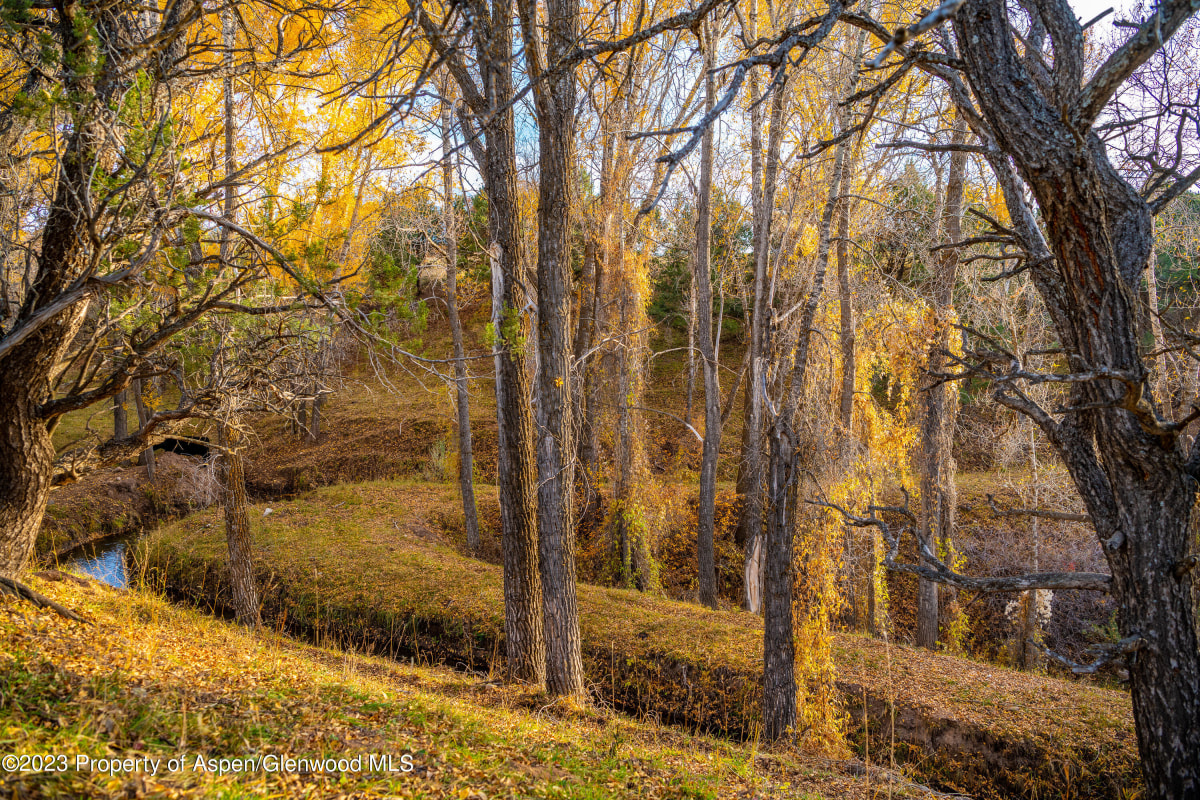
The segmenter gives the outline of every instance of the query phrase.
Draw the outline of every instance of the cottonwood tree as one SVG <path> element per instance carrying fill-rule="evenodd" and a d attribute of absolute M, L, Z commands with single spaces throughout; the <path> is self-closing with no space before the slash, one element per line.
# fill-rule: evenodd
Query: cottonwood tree
<path fill-rule="evenodd" d="M 797 424 L 809 369 L 812 334 L 830 260 L 833 218 L 839 206 L 846 201 L 846 170 L 853 129 L 848 122 L 852 104 L 843 102 L 838 112 L 835 149 L 826 200 L 818 228 L 818 243 L 811 284 L 802 305 L 794 341 L 772 343 L 785 354 L 780 385 L 782 391 L 773 402 L 765 398 L 763 403 L 774 411 L 770 420 L 768 453 L 764 602 L 764 693 L 763 697 L 764 735 L 773 740 L 783 737 L 796 723 L 796 690 L 792 603 L 795 584 L 793 553 L 798 493 L 805 456 Z M 844 84 L 835 96 L 848 97 L 855 92 L 866 37 L 856 36 L 846 64 Z M 838 14 L 836 7 L 829 14 Z"/>
<path fill-rule="evenodd" d="M 919 564 L 904 564 L 905 571 L 969 589 L 991 591 L 1086 588 L 1111 590 L 1117 602 L 1122 641 L 1109 656 L 1127 657 L 1139 748 L 1148 797 L 1186 797 L 1200 791 L 1200 663 L 1190 583 L 1198 558 L 1189 554 L 1190 519 L 1200 470 L 1200 450 L 1182 437 L 1183 421 L 1164 418 L 1148 378 L 1151 373 L 1139 341 L 1138 289 L 1153 249 L 1153 218 L 1200 178 L 1200 166 L 1159 156 L 1159 179 L 1136 188 L 1114 165 L 1101 134 L 1107 110 L 1131 78 L 1200 8 L 1194 0 L 1165 0 L 1129 27 L 1133 33 L 1091 69 L 1086 59 L 1084 26 L 1065 1 L 1033 0 L 1010 5 L 1000 0 L 951 0 L 893 37 L 865 17 L 846 17 L 890 43 L 879 61 L 896 52 L 901 70 L 916 66 L 944 80 L 1004 192 L 1010 222 L 992 232 L 1021 249 L 1014 268 L 1030 273 L 1059 340 L 1061 359 L 1056 369 L 1039 370 L 992 338 L 977 333 L 958 373 L 990 378 L 999 402 L 1033 419 L 1065 463 L 1095 528 L 1112 575 L 1072 573 L 981 579 L 959 575 L 923 545 Z M 1035 402 L 1023 387 L 1050 382 L 1068 387 L 1064 406 L 1050 409 Z M 906 47 L 904 42 L 950 18 L 953 36 L 942 36 L 942 51 Z M 1037 206 L 1025 202 L 1026 186 Z"/>
<path fill-rule="evenodd" d="M 698 597 L 700 603 L 709 607 L 716 607 L 717 592 L 714 556 L 714 535 L 717 464 L 722 432 L 720 385 L 712 319 L 711 257 L 713 158 L 714 125 L 705 130 L 701 146 L 699 183 L 697 195 L 695 249 L 693 260 L 693 304 L 698 347 L 702 361 L 705 404 L 705 423 L 700 476 L 697 537 Z M 702 27 L 705 78 L 704 111 L 711 114 L 715 104 L 716 84 L 714 73 L 717 44 L 714 35 L 714 25 L 709 21 Z"/>
<path fill-rule="evenodd" d="M 920 521 L 919 534 L 924 545 L 937 552 L 946 553 L 951 546 L 957 502 L 954 481 L 953 439 L 958 401 L 955 386 L 935 378 L 922 394 L 919 413 L 920 443 L 917 459 L 920 478 Z M 964 145 L 967 131 L 965 121 L 957 120 L 948 143 L 932 143 L 931 148 L 951 148 L 947 178 L 938 205 L 942 209 L 937 222 L 942 241 L 932 256 L 931 274 L 928 283 L 929 300 L 936 319 L 936 332 L 927 357 L 928 371 L 935 374 L 943 373 L 947 365 L 943 353 L 949 352 L 955 331 L 950 317 L 959 261 L 958 243 L 963 240 L 962 225 L 965 176 L 968 153 Z M 918 582 L 916 644 L 931 649 L 937 649 L 939 627 L 939 583 L 921 577 Z"/>
<path fill-rule="evenodd" d="M 315 398 L 295 391 L 332 382 L 335 363 L 305 359 L 302 354 L 318 347 L 326 329 L 309 321 L 311 309 L 289 297 L 279 297 L 261 285 L 240 314 L 216 315 L 204 320 L 173 342 L 167 354 L 173 363 L 170 375 L 181 395 L 203 393 L 212 399 L 190 424 L 214 430 L 220 501 L 224 512 L 231 602 L 238 624 L 256 628 L 261 624 L 258 592 L 253 569 L 252 536 L 245 478 L 244 449 L 253 441 L 248 419 L 259 414 L 291 415 Z M 231 260 L 254 259 L 257 255 L 248 247 L 229 248 Z M 273 313 L 255 313 L 268 308 Z"/>
<path fill-rule="evenodd" d="M 546 686 L 550 694 L 582 697 L 585 692 L 575 579 L 574 482 L 574 448 L 572 443 L 570 306 L 571 302 L 571 189 L 575 179 L 574 162 L 576 100 L 575 73 L 563 63 L 576 47 L 580 20 L 579 0 L 547 0 L 544 23 L 533 0 L 517 0 L 527 69 L 532 84 L 539 134 L 537 300 L 538 381 L 537 388 L 537 439 L 539 562 L 542 584 L 547 665 Z"/>
<path fill-rule="evenodd" d="M 460 118 L 488 197 L 495 373 L 498 438 L 498 481 L 500 490 L 507 668 L 511 679 L 541 684 L 546 680 L 546 651 L 542 606 L 542 585 L 539 567 L 537 516 L 537 465 L 535 460 L 531 378 L 524 344 L 531 331 L 530 311 L 536 307 L 523 278 L 525 247 L 521 234 L 516 169 L 513 27 L 515 19 L 511 0 L 494 0 L 471 7 L 470 23 L 455 7 L 448 8 L 441 18 L 433 18 L 427 10 L 414 20 L 422 37 L 449 69 L 463 102 Z M 403 54 L 409 43 L 400 38 L 394 47 Z"/>
<path fill-rule="evenodd" d="M 411 14 L 401 34 L 395 36 L 385 65 L 360 85 L 371 86 L 400 68 L 402 57 L 422 42 L 430 56 L 418 59 L 417 77 L 369 131 L 383 126 L 416 100 L 423 82 L 443 63 L 454 79 L 464 104 L 459 119 L 482 176 L 489 209 L 499 437 L 499 466 L 509 675 L 546 685 L 552 693 L 582 696 L 583 684 L 574 579 L 572 483 L 570 300 L 570 195 L 575 109 L 574 69 L 587 60 L 626 50 L 665 31 L 691 27 L 720 3 L 706 0 L 693 10 L 662 19 L 614 41 L 581 42 L 579 36 L 579 6 L 575 0 L 552 3 L 543 21 L 534 3 L 518 3 L 525 58 L 539 126 L 539 191 L 537 295 L 523 282 L 524 257 L 517 198 L 514 111 L 517 95 L 514 86 L 513 10 L 511 2 L 494 2 Z M 534 309 L 538 317 L 537 454 L 525 349 Z M 543 601 L 546 579 L 554 584 Z"/>
<path fill-rule="evenodd" d="M 454 151 L 452 144 L 453 116 L 449 80 L 442 90 L 447 100 L 443 100 L 441 115 L 443 207 L 443 239 L 447 269 L 446 286 L 448 313 L 453 345 L 455 398 L 459 444 L 459 478 L 464 514 L 468 552 L 474 556 L 479 547 L 479 527 L 474 493 L 473 454 L 467 372 L 463 330 L 459 312 L 458 283 L 458 233 L 452 160 Z"/>

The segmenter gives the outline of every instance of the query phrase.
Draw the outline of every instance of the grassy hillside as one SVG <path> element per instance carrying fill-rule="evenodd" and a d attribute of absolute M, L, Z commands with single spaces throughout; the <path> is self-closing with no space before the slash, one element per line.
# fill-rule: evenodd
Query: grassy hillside
<path fill-rule="evenodd" d="M 82 626 L 0 594 L 0 752 L 20 756 L 66 754 L 73 768 L 79 755 L 97 759 L 137 759 L 134 770 L 109 775 L 97 769 L 42 772 L 0 770 L 0 794 L 16 797 L 111 798 L 149 797 L 652 798 L 850 798 L 931 796 L 890 773 L 853 763 L 808 758 L 786 751 L 762 753 L 751 745 L 704 737 L 598 710 L 583 711 L 553 706 L 528 691 L 498 685 L 482 676 L 317 648 L 268 633 L 256 636 L 207 615 L 176 607 L 149 593 L 115 591 L 97 583 L 43 573 L 54 580 L 31 579 L 32 587 L 81 612 L 92 624 Z M 391 755 L 396 769 L 409 754 L 412 772 L 326 771 L 308 773 L 252 771 L 219 775 L 220 759 L 261 758 L 271 754 L 299 759 L 348 759 Z M 169 758 L 186 757 L 183 770 L 167 771 Z M 194 769 L 198 756 L 218 771 Z M 159 761 L 157 775 L 146 768 L 146 759 Z"/>
<path fill-rule="evenodd" d="M 449 485 L 380 483 L 324 488 L 294 500 L 272 504 L 270 516 L 256 515 L 255 543 L 266 614 L 275 626 L 425 663 L 449 662 L 487 671 L 499 664 L 503 608 L 499 568 L 458 555 L 451 546 L 462 533 L 454 491 Z M 995 667 L 856 636 L 838 636 L 835 647 L 840 683 L 850 723 L 861 746 L 864 712 L 869 720 L 870 750 L 903 760 L 918 779 L 987 796 L 1112 797 L 1136 788 L 1137 763 L 1127 694 Z M 595 698 L 615 707 L 741 738 L 754 738 L 761 656 L 761 620 L 738 612 L 716 612 L 630 591 L 580 585 L 581 620 L 588 674 Z M 222 608 L 224 543 L 218 514 L 210 509 L 170 525 L 149 539 L 149 566 L 171 591 Z"/>

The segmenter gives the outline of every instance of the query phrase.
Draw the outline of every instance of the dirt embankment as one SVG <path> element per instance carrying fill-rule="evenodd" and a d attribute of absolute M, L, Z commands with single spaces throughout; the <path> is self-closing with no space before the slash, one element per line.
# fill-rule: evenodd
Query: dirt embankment
<path fill-rule="evenodd" d="M 411 477 L 439 480 L 458 473 L 451 423 L 439 418 L 392 419 L 355 416 L 353 408 L 329 414 L 324 432 L 316 443 L 290 430 L 281 418 L 262 418 L 256 421 L 256 438 L 246 453 L 247 494 L 255 501 L 279 500 L 320 486 Z M 52 492 L 36 548 L 36 558 L 51 559 L 82 545 L 112 537 L 145 531 L 218 501 L 211 460 L 156 451 L 157 473 L 154 481 L 148 480 L 145 467 L 127 466 L 98 471 Z M 495 425 L 483 422 L 474 427 L 477 479 L 488 482 L 495 481 L 496 449 Z"/>
<path fill-rule="evenodd" d="M 35 548 L 35 558 L 46 560 L 55 558 L 79 546 L 111 537 L 138 533 L 207 506 L 215 501 L 215 487 L 210 467 L 202 459 L 168 453 L 156 453 L 156 480 L 148 480 L 145 467 L 131 466 L 99 471 L 52 492 Z"/>

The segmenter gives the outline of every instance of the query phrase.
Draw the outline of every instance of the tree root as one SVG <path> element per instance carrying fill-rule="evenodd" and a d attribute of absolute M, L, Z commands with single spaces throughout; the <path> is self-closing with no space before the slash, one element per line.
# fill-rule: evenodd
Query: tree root
<path fill-rule="evenodd" d="M 78 614 L 45 596 L 10 578 L 0 576 L 0 593 L 10 594 L 22 599 L 26 600 L 40 608 L 49 608 L 65 618 L 85 624 L 92 623 Z"/>

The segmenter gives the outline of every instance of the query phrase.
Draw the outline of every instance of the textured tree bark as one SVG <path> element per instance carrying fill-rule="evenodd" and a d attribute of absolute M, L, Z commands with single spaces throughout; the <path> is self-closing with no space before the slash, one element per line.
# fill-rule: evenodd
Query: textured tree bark
<path fill-rule="evenodd" d="M 536 510 L 537 482 L 529 371 L 526 365 L 531 299 L 525 296 L 523 240 L 518 227 L 520 214 L 517 196 L 512 72 L 513 52 L 511 1 L 494 0 L 488 16 L 474 19 L 478 81 L 443 39 L 441 29 L 426 16 L 421 16 L 422 29 L 444 57 L 464 98 L 476 117 L 484 121 L 485 146 L 472 148 L 480 162 L 489 203 L 489 251 L 492 279 L 492 314 L 498 437 L 498 480 L 500 495 L 505 606 L 505 635 L 508 679 L 543 684 L 547 670 Z M 464 125 L 471 121 L 463 114 Z"/>
<path fill-rule="evenodd" d="M 744 583 L 746 609 L 758 614 L 763 591 L 765 544 L 763 537 L 764 490 L 766 466 L 763 455 L 764 399 L 767 365 L 767 333 L 769 324 L 768 287 L 771 234 L 780 151 L 783 135 L 783 114 L 786 103 L 785 82 L 773 84 L 770 126 L 765 159 L 761 154 L 761 126 L 757 111 L 752 113 L 752 172 L 762 176 L 761 184 L 753 179 L 752 196 L 756 201 L 754 211 L 754 250 L 755 270 L 750 363 L 747 387 L 749 411 L 746 419 L 741 466 L 745 473 L 743 483 L 745 491 L 741 523 L 744 527 L 745 555 Z"/>
<path fill-rule="evenodd" d="M 940 546 L 944 551 L 951 541 L 955 522 L 956 502 L 955 467 L 953 456 L 953 436 L 957 415 L 957 387 L 950 383 L 941 383 L 924 390 L 920 415 L 921 446 L 920 451 L 920 507 L 918 517 L 918 535 L 935 553 Z M 931 282 L 930 300 L 938 322 L 937 333 L 927 355 L 928 371 L 934 373 L 946 371 L 948 364 L 943 352 L 948 350 L 953 330 L 951 316 L 959 256 L 957 247 L 938 250 Z M 960 242 L 967 152 L 954 150 L 951 156 L 940 225 L 945 243 Z M 921 578 L 918 584 L 916 645 L 936 651 L 939 631 L 939 588 L 937 583 Z M 960 119 L 953 129 L 952 144 L 961 146 L 965 142 L 967 130 L 965 122 Z"/>
<path fill-rule="evenodd" d="M 717 462 L 722 432 L 718 366 L 712 332 L 712 294 L 710 269 L 711 206 L 713 143 L 713 126 L 705 131 L 701 145 L 700 181 L 698 194 L 693 283 L 695 325 L 702 362 L 704 386 L 705 423 L 699 490 L 697 550 L 699 603 L 714 609 L 717 603 L 717 588 L 714 553 L 715 504 Z M 704 54 L 706 78 L 705 114 L 713 109 L 715 95 L 713 26 L 707 21 L 704 25 Z"/>
<path fill-rule="evenodd" d="M 1152 209 L 1114 169 L 1101 140 L 1092 129 L 1096 91 L 1102 99 L 1111 83 L 1096 86 L 1095 78 L 1081 91 L 1084 60 L 1078 21 L 1067 6 L 1038 7 L 1054 40 L 1054 87 L 1031 75 L 1014 42 L 1002 0 L 967 0 L 954 18 L 955 37 L 980 110 L 997 146 L 1009 156 L 1035 197 L 1053 257 L 1031 268 L 1031 275 L 1055 327 L 1071 373 L 1105 369 L 1124 378 L 1076 381 L 1061 419 L 1056 420 L 1017 395 L 1001 392 L 998 399 L 1033 416 L 1062 457 L 1094 523 L 1110 569 L 1120 631 L 1141 645 L 1129 660 L 1130 689 L 1148 798 L 1191 797 L 1200 793 L 1200 658 L 1186 564 L 1200 453 L 1154 419 L 1152 400 L 1146 400 L 1148 377 L 1139 349 L 1135 296 L 1153 247 Z M 1037 229 L 1022 216 L 1019 187 L 1005 187 L 1011 215 L 1027 241 L 1036 241 Z M 1167 32 L 1189 13 L 1187 4 L 1164 2 L 1156 25 Z M 996 169 L 1003 182 L 1006 163 Z"/>
<path fill-rule="evenodd" d="M 473 454 L 469 404 L 468 384 L 462 326 L 458 309 L 457 284 L 457 229 L 455 217 L 452 166 L 451 117 L 451 102 L 448 97 L 443 103 L 441 116 L 443 200 L 443 236 L 447 262 L 446 284 L 448 313 L 453 345 L 459 454 L 459 480 L 462 499 L 468 552 L 473 555 L 479 551 L 479 530 L 473 484 Z M 450 83 L 448 79 L 443 93 L 448 94 Z"/>
<path fill-rule="evenodd" d="M 259 603 L 253 569 L 252 541 L 245 484 L 244 462 L 240 452 L 241 437 L 237 429 L 223 422 L 219 434 L 219 443 L 225 448 L 220 457 L 220 475 L 222 506 L 224 511 L 228 556 L 228 565 L 233 607 L 238 624 L 257 629 L 261 624 Z"/>
<path fill-rule="evenodd" d="M 37 417 L 37 411 L 19 372 L 10 369 L 6 359 L 5 369 L 0 369 L 0 397 L 7 398 L 0 408 L 0 532 L 0 576 L 17 579 L 27 566 L 32 553 L 50 489 L 52 463 L 55 455 L 50 435 L 43 421 Z"/>
<path fill-rule="evenodd" d="M 152 413 L 145 403 L 143 381 L 135 378 L 132 389 L 138 421 L 139 429 L 145 426 Z M 156 461 L 153 447 L 148 447 L 140 453 L 138 463 L 146 468 L 148 480 L 154 481 L 156 473 Z"/>
<path fill-rule="evenodd" d="M 527 305 L 520 278 L 524 260 L 517 194 L 512 73 L 512 4 L 497 0 L 476 44 L 483 88 L 472 96 L 475 113 L 490 122 L 483 128 L 485 136 L 483 176 L 489 203 L 489 231 L 492 274 L 495 378 L 498 436 L 498 485 L 500 494 L 507 668 L 509 680 L 541 684 L 545 681 L 546 654 L 543 629 L 541 576 L 539 571 L 536 507 L 536 482 L 530 378 L 526 368 L 525 339 L 530 333 Z M 476 89 L 456 76 L 460 90 Z"/>
<path fill-rule="evenodd" d="M 539 560 L 542 582 L 547 665 L 545 686 L 551 695 L 585 697 L 575 577 L 575 536 L 573 514 L 573 455 L 571 420 L 571 325 L 570 189 L 574 176 L 575 95 L 574 70 L 546 71 L 548 65 L 558 65 L 574 47 L 579 23 L 579 0 L 550 0 L 547 4 L 547 46 L 544 56 L 540 51 L 538 9 L 530 0 L 519 0 L 518 7 L 531 73 L 540 79 L 533 85 L 539 126 L 539 186 L 537 286 L 539 377 L 537 389 L 537 437 Z"/>
<path fill-rule="evenodd" d="M 635 421 L 633 407 L 638 401 L 630 398 L 637 393 L 635 367 L 628 342 L 615 352 L 617 367 L 617 401 L 613 468 L 613 509 L 609 543 L 611 555 L 618 568 L 617 583 L 627 588 L 638 586 L 638 572 L 635 562 L 636 534 L 633 530 L 632 505 L 635 493 L 635 462 L 638 446 L 634 430 Z M 632 304 L 628 294 L 628 284 L 622 284 L 618 291 L 617 329 L 625 331 L 631 329 L 629 313 Z"/>
<path fill-rule="evenodd" d="M 788 391 L 787 401 L 773 421 L 769 433 L 766 491 L 767 510 L 762 559 L 765 563 L 762 585 L 762 603 L 764 618 L 763 718 L 763 736 L 768 741 L 780 740 L 795 724 L 797 686 L 794 673 L 795 649 L 792 600 L 794 582 L 793 549 L 796 451 L 793 430 L 798 393 Z M 770 215 L 774 200 L 774 176 L 782 133 L 783 92 L 786 88 L 786 79 L 777 87 L 772 106 L 772 116 L 763 203 L 767 216 L 762 232 L 764 250 L 770 247 Z M 803 385 L 803 361 L 792 360 L 791 385 Z M 764 395 L 768 391 L 764 371 L 749 388 Z M 800 341 L 806 346 L 812 319 L 810 314 L 801 327 Z M 840 146 L 831 195 L 835 196 L 840 179 L 840 158 L 843 150 Z M 815 279 L 813 292 L 820 297 L 824 270 Z M 798 341 L 794 359 L 806 358 Z M 768 344 L 763 341 L 760 360 L 765 360 Z M 815 313 L 816 299 L 809 295 Z M 827 264 L 828 234 L 825 239 Z M 764 317 L 763 328 L 770 323 Z"/>
<path fill-rule="evenodd" d="M 772 422 L 769 438 L 765 572 L 763 596 L 764 620 L 764 717 L 763 734 L 769 741 L 783 737 L 796 722 L 796 691 L 792 600 L 795 576 L 793 562 L 795 511 L 800 463 L 800 447 L 795 431 L 795 419 L 805 386 L 812 327 L 823 291 L 829 260 L 830 232 L 834 208 L 838 200 L 848 141 L 837 145 L 828 196 L 821 221 L 816 271 L 802 310 L 797 339 L 789 370 L 789 381 L 780 411 Z M 838 130 L 846 128 L 844 115 Z"/>
<path fill-rule="evenodd" d="M 127 391 L 122 391 L 113 396 L 113 413 L 114 417 L 113 438 L 121 439 L 129 436 L 128 425 L 128 415 L 125 407 Z"/>
<path fill-rule="evenodd" d="M 595 495 L 592 486 L 596 465 L 597 432 L 596 427 L 597 404 L 592 403 L 590 390 L 595 384 L 594 376 L 600 359 L 592 351 L 596 335 L 600 276 L 598 261 L 598 247 L 594 224 L 589 223 L 586 228 L 580 287 L 580 298 L 574 345 L 576 414 L 577 444 L 577 481 L 585 481 L 589 503 Z"/>

